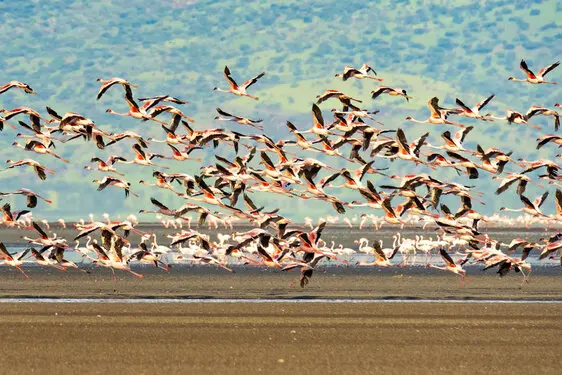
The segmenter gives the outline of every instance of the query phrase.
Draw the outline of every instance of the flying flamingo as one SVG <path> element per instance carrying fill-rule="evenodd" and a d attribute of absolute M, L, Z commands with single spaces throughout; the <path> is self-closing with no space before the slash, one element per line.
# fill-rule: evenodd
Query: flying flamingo
<path fill-rule="evenodd" d="M 231 76 L 231 72 L 227 66 L 225 66 L 224 75 L 229 84 L 230 88 L 228 90 L 224 90 L 217 87 L 213 89 L 215 91 L 231 93 L 238 96 L 243 96 L 248 97 L 255 100 L 259 100 L 259 98 L 248 94 L 246 92 L 247 89 L 258 81 L 262 77 L 265 75 L 265 72 L 260 73 L 259 75 L 253 78 L 248 80 L 239 86 L 236 82 Z"/>
<path fill-rule="evenodd" d="M 513 77 L 509 77 L 508 80 L 522 82 L 527 82 L 533 84 L 556 84 L 556 82 L 549 82 L 544 80 L 544 76 L 551 71 L 560 65 L 559 61 L 552 64 L 540 70 L 538 74 L 534 74 L 528 67 L 525 61 L 521 60 L 520 64 L 520 68 L 526 73 L 527 77 L 524 79 L 517 79 Z"/>
<path fill-rule="evenodd" d="M 451 125 L 463 128 L 466 126 L 464 125 L 452 122 L 446 119 L 446 115 L 442 113 L 442 108 L 438 104 L 439 100 L 437 97 L 433 97 L 428 103 L 428 105 L 431 114 L 429 118 L 423 121 L 417 120 L 410 116 L 406 117 L 406 120 L 418 123 L 422 123 L 441 124 Z"/>

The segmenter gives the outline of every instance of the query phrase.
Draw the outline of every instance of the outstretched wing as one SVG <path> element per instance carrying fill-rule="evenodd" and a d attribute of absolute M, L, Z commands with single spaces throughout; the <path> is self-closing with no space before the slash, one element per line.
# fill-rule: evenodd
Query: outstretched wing
<path fill-rule="evenodd" d="M 247 81 L 243 83 L 242 87 L 243 87 L 246 89 L 253 85 L 254 84 L 262 77 L 266 74 L 265 73 L 264 71 L 257 76 L 248 80 Z"/>
<path fill-rule="evenodd" d="M 238 88 L 238 86 L 235 80 L 231 77 L 231 73 L 228 67 L 226 66 L 225 65 L 224 74 L 224 75 L 226 79 L 231 87 L 232 88 Z"/>
<path fill-rule="evenodd" d="M 544 68 L 539 71 L 539 75 L 543 77 L 551 71 L 560 65 L 560 61 L 558 61 Z"/>
<path fill-rule="evenodd" d="M 523 60 L 521 60 L 520 64 L 520 68 L 525 71 L 526 75 L 527 73 L 528 78 L 532 79 L 536 78 L 535 74 L 529 69 L 525 61 Z"/>

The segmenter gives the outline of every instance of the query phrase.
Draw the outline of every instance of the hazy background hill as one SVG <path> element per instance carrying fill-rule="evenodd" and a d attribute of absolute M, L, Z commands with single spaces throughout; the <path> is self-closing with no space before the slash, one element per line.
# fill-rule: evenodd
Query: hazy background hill
<path fill-rule="evenodd" d="M 281 3 L 262 1 L 79 1 L 52 1 L 0 2 L 2 57 L 0 61 L 0 81 L 19 80 L 29 83 L 40 94 L 32 97 L 15 91 L 0 96 L 0 107 L 9 108 L 25 105 L 43 111 L 46 104 L 61 112 L 76 111 L 92 119 L 104 129 L 120 130 L 129 129 L 162 139 L 163 131 L 156 125 L 108 115 L 104 110 L 128 111 L 121 90 L 113 90 L 96 103 L 97 78 L 123 77 L 139 85 L 136 97 L 169 94 L 191 101 L 182 109 L 196 120 L 196 128 L 224 126 L 213 121 L 215 107 L 266 120 L 267 133 L 277 139 L 288 137 L 284 122 L 289 119 L 302 128 L 310 127 L 310 107 L 314 97 L 326 89 L 338 88 L 364 99 L 364 108 L 381 109 L 379 119 L 389 128 L 404 127 L 411 140 L 431 128 L 430 143 L 441 144 L 439 134 L 446 129 L 409 124 L 403 120 L 408 114 L 424 120 L 427 116 L 426 102 L 432 96 L 438 96 L 445 105 L 453 105 L 457 96 L 472 105 L 493 92 L 497 95 L 487 110 L 501 116 L 510 108 L 524 112 L 533 103 L 551 107 L 562 100 L 562 95 L 558 86 L 533 86 L 506 81 L 510 75 L 522 77 L 518 62 L 523 57 L 535 71 L 562 57 L 562 5 L 556 1 L 466 1 L 449 2 L 409 1 L 285 1 Z M 6 128 L 1 135 L 1 160 L 34 157 L 57 170 L 57 174 L 43 183 L 28 169 L 1 172 L 1 192 L 26 186 L 55 199 L 53 206 L 40 205 L 35 211 L 36 216 L 77 218 L 89 213 L 127 214 L 149 205 L 148 196 L 154 195 L 171 204 L 181 204 L 168 195 L 142 188 L 136 184 L 141 178 L 149 179 L 152 169 L 138 166 L 121 166 L 142 198 L 122 200 L 122 191 L 110 189 L 99 194 L 91 180 L 102 175 L 84 171 L 83 167 L 93 155 L 105 157 L 113 153 L 131 154 L 129 142 L 102 151 L 81 141 L 60 145 L 56 150 L 73 161 L 68 165 L 8 147 L 17 132 Z M 474 122 L 475 130 L 469 135 L 468 146 L 500 147 L 525 158 L 554 157 L 556 150 L 550 146 L 536 153 L 534 140 L 543 133 L 553 132 L 552 120 L 540 118 L 533 122 L 544 127 L 542 132 L 522 127 L 510 127 L 505 123 Z M 369 62 L 388 85 L 406 88 L 415 98 L 409 103 L 387 96 L 371 102 L 369 95 L 375 82 L 342 82 L 333 76 L 347 65 L 358 65 Z M 211 91 L 214 86 L 226 87 L 221 71 L 226 63 L 240 82 L 264 70 L 266 75 L 253 89 L 261 101 L 257 102 Z M 311 201 L 289 203 L 292 207 L 285 214 L 294 218 L 332 213 L 330 206 Z M 488 193 L 484 212 L 489 213 L 503 205 L 519 205 L 515 194 L 502 196 L 502 203 Z M 200 165 L 193 162 L 168 162 L 173 170 L 195 174 Z M 400 161 L 390 164 L 393 173 L 400 175 L 424 170 Z M 478 190 L 488 192 L 496 182 L 487 176 L 478 181 Z M 274 195 L 261 195 L 261 203 L 275 208 L 279 203 Z M 467 179 L 455 177 L 453 170 L 436 176 L 466 183 Z M 562 82 L 562 72 L 560 67 L 548 77 Z M 205 161 L 212 162 L 214 153 L 199 153 Z M 322 106 L 327 119 L 333 102 Z M 224 125 L 234 130 L 252 132 L 234 125 Z M 356 199 L 353 194 L 343 194 L 343 198 Z"/>

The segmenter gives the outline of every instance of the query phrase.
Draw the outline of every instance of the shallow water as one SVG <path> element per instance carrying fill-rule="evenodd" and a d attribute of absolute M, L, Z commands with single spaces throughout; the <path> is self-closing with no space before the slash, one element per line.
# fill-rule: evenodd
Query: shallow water
<path fill-rule="evenodd" d="M 361 229 L 357 226 L 350 228 L 339 226 L 329 226 L 323 231 L 321 239 L 326 242 L 327 246 L 336 248 L 340 245 L 344 248 L 349 248 L 358 251 L 358 241 L 362 238 L 368 239 L 370 246 L 376 241 L 382 240 L 384 248 L 392 247 L 394 241 L 393 236 L 399 232 L 402 238 L 415 239 L 416 236 L 421 236 L 425 239 L 436 240 L 438 233 L 434 229 L 408 228 L 401 230 L 393 227 L 376 230 L 370 226 Z M 521 238 L 534 242 L 538 242 L 543 238 L 547 238 L 556 232 L 551 230 L 540 230 L 536 228 L 515 228 L 503 229 L 493 228 L 489 230 L 481 230 L 488 236 L 503 243 L 510 243 L 513 238 Z M 437 264 L 442 262 L 440 256 L 434 252 L 429 259 L 425 254 L 418 252 L 416 258 L 409 258 L 409 265 L 416 266 L 423 266 L 429 263 Z M 538 260 L 539 251 L 534 250 L 526 261 L 533 266 L 560 266 L 560 261 L 555 259 Z M 165 237 L 180 230 L 166 229 L 162 227 L 150 227 L 150 230 L 157 234 L 158 243 L 165 246 L 169 244 L 169 239 Z M 337 256 L 343 260 L 349 262 L 349 266 L 354 266 L 356 262 L 365 262 L 372 261 L 375 257 L 358 252 L 351 256 Z M 29 245 L 20 240 L 18 236 L 12 236 L 14 242 L 5 242 L 10 252 L 15 253 L 25 250 Z M 218 233 L 230 233 L 234 231 L 220 228 L 216 230 L 203 229 L 197 230 L 210 236 L 211 240 L 217 241 Z M 175 251 L 169 254 L 166 260 L 170 263 L 185 263 L 185 261 L 178 258 L 179 252 Z M 69 252 L 64 256 L 70 260 L 77 263 L 82 261 L 81 256 L 74 252 Z M 137 247 L 139 238 L 137 234 L 132 233 L 129 239 L 133 247 Z M 70 238 L 76 235 L 76 231 L 67 230 L 62 233 L 61 237 Z M 404 258 L 398 253 L 392 263 L 401 264 Z M 449 250 L 454 259 L 460 255 L 454 255 L 455 251 L 463 252 L 463 248 L 454 248 Z M 239 227 L 234 229 L 240 233 L 253 228 L 247 227 Z M 521 255 L 521 248 L 509 255 L 517 258 Z M 237 264 L 237 260 L 231 259 L 230 264 Z M 329 266 L 329 262 L 323 262 L 324 266 Z M 69 240 L 69 244 L 73 243 Z"/>

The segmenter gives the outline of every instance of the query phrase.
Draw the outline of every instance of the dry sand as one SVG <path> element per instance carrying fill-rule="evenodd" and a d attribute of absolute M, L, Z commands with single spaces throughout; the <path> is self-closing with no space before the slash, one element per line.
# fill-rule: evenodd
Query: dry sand
<path fill-rule="evenodd" d="M 100 303 L 96 304 L 0 303 L 2 345 L 0 351 L 2 373 L 70 373 L 75 374 L 98 373 L 150 374 L 155 373 L 212 374 L 404 374 L 408 373 L 433 374 L 437 373 L 474 374 L 502 373 L 517 374 L 559 374 L 559 355 L 561 347 L 562 304 L 496 304 L 366 303 L 343 304 L 323 303 L 240 303 L 144 304 Z"/>
<path fill-rule="evenodd" d="M 440 303 L 220 303 L 113 303 L 0 303 L 1 373 L 144 374 L 163 373 L 208 374 L 418 374 L 559 373 L 558 357 L 562 346 L 562 304 Z M 0 266 L 0 298 L 31 298 L 43 297 L 66 298 L 197 298 L 304 299 L 330 298 L 373 299 L 445 299 L 562 300 L 562 286 L 559 267 L 534 267 L 530 282 L 521 288 L 521 277 L 514 274 L 501 278 L 478 267 L 469 268 L 470 281 L 462 285 L 459 277 L 442 271 L 422 268 L 330 268 L 316 271 L 305 290 L 298 287 L 298 271 L 289 273 L 245 267 L 232 274 L 209 266 L 174 266 L 169 273 L 149 267 L 134 267 L 145 276 L 140 280 L 125 272 L 118 272 L 119 283 L 115 286 L 110 270 L 85 266 L 91 273 L 70 270 L 65 272 L 37 267 L 25 267 L 32 279 L 26 280 L 16 269 Z"/>

